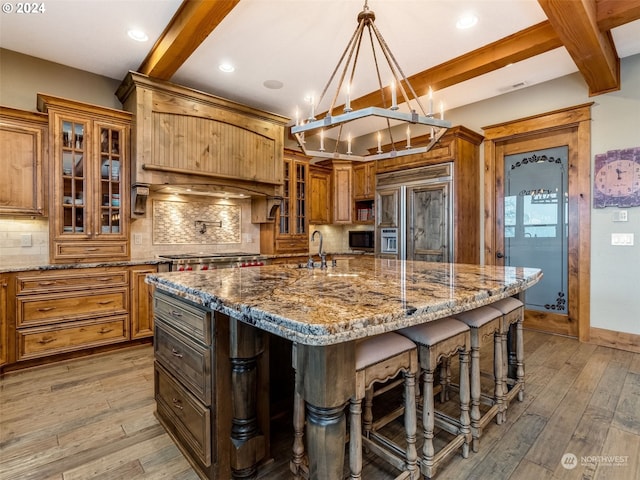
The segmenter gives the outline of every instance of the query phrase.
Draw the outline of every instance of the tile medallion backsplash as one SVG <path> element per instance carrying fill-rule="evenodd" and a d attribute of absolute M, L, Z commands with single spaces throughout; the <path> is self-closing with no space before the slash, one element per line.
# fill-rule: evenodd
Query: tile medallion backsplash
<path fill-rule="evenodd" d="M 153 200 L 153 244 L 202 244 L 200 245 L 241 243 L 241 207 L 237 205 L 229 205 L 193 202 L 182 202 Z"/>

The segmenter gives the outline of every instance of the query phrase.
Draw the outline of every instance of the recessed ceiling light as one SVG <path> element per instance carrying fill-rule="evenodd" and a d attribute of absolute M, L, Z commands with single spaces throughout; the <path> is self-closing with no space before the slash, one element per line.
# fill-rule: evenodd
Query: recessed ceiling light
<path fill-rule="evenodd" d="M 270 89 L 281 89 L 283 86 L 283 82 L 276 80 L 265 80 L 267 81 L 263 82 L 263 86 Z"/>
<path fill-rule="evenodd" d="M 477 24 L 478 18 L 475 14 L 469 13 L 460 17 L 456 23 L 456 27 L 459 29 L 467 29 L 472 27 Z"/>
<path fill-rule="evenodd" d="M 228 63 L 220 63 L 218 67 L 220 71 L 227 73 L 230 73 L 234 71 L 235 69 L 236 68 L 232 65 Z"/>
<path fill-rule="evenodd" d="M 147 35 L 144 31 L 136 29 L 129 29 L 127 33 L 130 38 L 136 41 L 140 42 L 144 42 L 148 40 L 148 36 Z"/>

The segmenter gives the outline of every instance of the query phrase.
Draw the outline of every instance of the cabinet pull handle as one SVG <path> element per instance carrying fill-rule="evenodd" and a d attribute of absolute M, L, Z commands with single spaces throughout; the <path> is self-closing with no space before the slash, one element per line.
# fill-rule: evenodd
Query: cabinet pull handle
<path fill-rule="evenodd" d="M 54 284 L 56 282 L 50 281 L 42 281 L 37 283 L 39 284 L 37 285 L 42 286 L 49 286 Z"/>
<path fill-rule="evenodd" d="M 52 342 L 56 340 L 56 338 L 54 337 L 44 337 L 39 341 L 37 342 L 40 344 L 45 345 Z"/>
<path fill-rule="evenodd" d="M 108 328 L 102 327 L 100 331 L 97 333 L 101 334 L 105 334 L 110 332 L 114 330 L 112 328 Z"/>
<path fill-rule="evenodd" d="M 99 278 L 98 281 L 102 282 L 106 282 L 111 280 L 111 277 L 101 277 L 103 278 Z"/>
<path fill-rule="evenodd" d="M 99 306 L 100 305 L 107 305 L 114 302 L 112 301 L 114 300 L 105 300 L 97 302 Z"/>
<path fill-rule="evenodd" d="M 172 398 L 172 400 L 174 408 L 181 410 L 183 410 L 183 406 L 181 405 L 181 401 L 175 398 Z"/>
<path fill-rule="evenodd" d="M 183 354 L 182 354 L 178 351 L 173 348 L 172 349 L 172 355 L 175 357 L 179 358 L 183 358 Z"/>
<path fill-rule="evenodd" d="M 98 248 L 96 247 L 92 247 L 94 248 L 86 248 L 86 251 L 93 252 L 98 250 Z"/>
<path fill-rule="evenodd" d="M 182 317 L 182 313 L 178 311 L 172 310 L 170 312 L 172 316 L 180 318 Z"/>
<path fill-rule="evenodd" d="M 53 310 L 57 307 L 42 307 L 38 309 L 38 311 L 43 312 L 48 312 Z"/>

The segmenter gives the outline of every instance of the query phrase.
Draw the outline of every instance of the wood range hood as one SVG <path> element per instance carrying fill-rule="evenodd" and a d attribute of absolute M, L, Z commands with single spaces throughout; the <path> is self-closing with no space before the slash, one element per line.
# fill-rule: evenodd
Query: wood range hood
<path fill-rule="evenodd" d="M 265 219 L 271 218 L 282 194 L 283 171 L 284 130 L 289 118 L 266 112 L 202 92 L 134 72 L 129 72 L 116 92 L 125 109 L 133 113 L 132 150 L 132 202 L 134 215 L 144 214 L 144 197 L 153 191 L 224 197 L 251 197 L 268 209 Z"/>

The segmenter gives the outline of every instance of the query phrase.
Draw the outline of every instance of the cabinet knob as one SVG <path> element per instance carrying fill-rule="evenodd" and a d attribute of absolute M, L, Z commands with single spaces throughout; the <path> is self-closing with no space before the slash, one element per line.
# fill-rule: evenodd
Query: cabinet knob
<path fill-rule="evenodd" d="M 498 251 L 496 254 L 496 257 L 500 259 L 504 258 L 504 254 L 503 253 Z"/>

